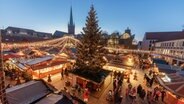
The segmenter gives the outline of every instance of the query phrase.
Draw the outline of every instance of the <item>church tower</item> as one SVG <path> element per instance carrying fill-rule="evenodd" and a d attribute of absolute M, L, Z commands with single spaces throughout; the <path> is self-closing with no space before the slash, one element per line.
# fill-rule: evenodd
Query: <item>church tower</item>
<path fill-rule="evenodd" d="M 75 25 L 73 21 L 72 8 L 71 6 L 70 13 L 70 20 L 68 24 L 68 34 L 73 34 L 74 36 L 75 32 Z"/>

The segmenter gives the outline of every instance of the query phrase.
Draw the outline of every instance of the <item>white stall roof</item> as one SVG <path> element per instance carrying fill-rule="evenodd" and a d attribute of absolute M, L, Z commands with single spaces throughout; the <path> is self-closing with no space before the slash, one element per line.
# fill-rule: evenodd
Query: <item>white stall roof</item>
<path fill-rule="evenodd" d="M 25 64 L 29 65 L 32 65 L 45 61 L 49 60 L 53 58 L 53 56 L 47 56 L 40 58 L 36 58 L 31 61 L 30 61 Z"/>
<path fill-rule="evenodd" d="M 63 95 L 51 94 L 48 95 L 48 96 L 42 99 L 38 102 L 35 104 L 55 104 L 56 103 L 63 98 Z"/>
<path fill-rule="evenodd" d="M 21 69 L 27 69 L 27 67 L 26 67 L 20 63 L 15 64 Z"/>

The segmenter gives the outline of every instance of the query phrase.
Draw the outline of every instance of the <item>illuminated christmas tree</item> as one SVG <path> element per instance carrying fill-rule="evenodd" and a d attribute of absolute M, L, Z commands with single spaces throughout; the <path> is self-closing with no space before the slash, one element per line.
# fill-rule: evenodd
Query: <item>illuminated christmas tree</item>
<path fill-rule="evenodd" d="M 87 17 L 85 27 L 83 29 L 82 38 L 81 36 L 81 41 L 82 45 L 78 45 L 77 48 L 77 52 L 76 57 L 77 55 L 76 65 L 78 68 L 79 69 L 87 71 L 94 73 L 98 72 L 101 68 L 102 70 L 103 64 L 104 66 L 106 62 L 104 58 L 104 53 L 105 51 L 104 46 L 104 42 L 102 40 L 102 36 L 100 28 L 98 25 L 97 15 L 95 10 L 94 9 L 93 5 L 92 5 Z"/>

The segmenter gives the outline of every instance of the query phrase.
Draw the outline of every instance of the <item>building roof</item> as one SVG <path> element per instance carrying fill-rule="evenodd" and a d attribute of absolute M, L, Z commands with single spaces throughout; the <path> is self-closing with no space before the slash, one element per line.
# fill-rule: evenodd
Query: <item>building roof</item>
<path fill-rule="evenodd" d="M 165 60 L 156 58 L 154 58 L 153 61 L 153 63 L 155 63 L 159 70 L 161 72 L 168 73 L 166 74 L 176 73 L 176 69 L 175 71 L 173 66 L 168 64 Z"/>
<path fill-rule="evenodd" d="M 39 32 L 31 29 L 22 28 L 9 26 L 9 28 L 8 26 L 5 30 L 1 30 L 2 34 L 2 41 L 5 42 L 18 42 L 27 41 L 25 42 L 30 41 L 37 41 L 42 40 L 46 38 L 50 39 L 52 37 L 52 33 Z M 7 30 L 11 30 L 12 31 L 11 35 L 8 35 Z M 26 35 L 21 35 L 20 32 L 23 31 L 27 33 Z"/>
<path fill-rule="evenodd" d="M 57 38 L 58 37 L 62 37 L 66 34 L 69 34 L 67 32 L 63 32 L 63 31 L 56 30 L 53 35 L 53 37 Z"/>
<path fill-rule="evenodd" d="M 9 104 L 29 104 L 34 102 L 40 99 L 53 92 L 55 90 L 50 89 L 50 86 L 49 88 L 47 84 L 46 86 L 46 82 L 39 80 L 41 81 L 29 81 L 29 82 L 14 86 L 10 88 L 6 89 L 6 94 Z"/>
<path fill-rule="evenodd" d="M 168 90 L 176 95 L 181 96 L 179 97 L 184 97 L 184 78 L 183 80 L 184 77 L 181 76 L 177 73 L 173 73 L 171 74 L 167 74 L 167 75 L 171 80 L 171 82 L 164 82 L 161 77 L 161 76 L 156 78 L 158 79 L 158 80 L 161 85 Z"/>
<path fill-rule="evenodd" d="M 35 103 L 38 104 L 55 104 L 60 100 L 64 98 L 64 95 L 50 94 L 48 96 L 44 98 L 37 102 Z M 61 104 L 63 104 L 62 102 Z"/>
<path fill-rule="evenodd" d="M 40 32 L 36 32 L 39 37 L 52 37 L 52 33 Z"/>
<path fill-rule="evenodd" d="M 87 104 L 85 102 L 76 97 L 72 96 L 68 93 L 65 91 L 61 90 L 59 94 L 50 94 L 46 97 L 35 103 L 38 104 L 75 104 L 72 102 L 76 102 L 78 104 Z"/>
<path fill-rule="evenodd" d="M 41 41 L 46 40 L 46 39 L 39 37 L 25 36 L 21 36 L 7 35 L 2 35 L 2 42 L 6 43 L 9 42 L 30 42 Z"/>
<path fill-rule="evenodd" d="M 53 87 L 53 86 L 46 82 L 42 80 L 35 80 L 11 87 L 7 89 L 6 90 L 6 94 L 9 104 L 73 104 L 72 99 L 78 102 L 78 104 L 86 104 L 82 101 L 79 101 L 79 99 L 74 99 L 72 95 L 71 97 L 69 94 L 62 92 L 61 94 L 53 93 L 58 90 Z"/>
<path fill-rule="evenodd" d="M 19 32 L 21 30 L 23 30 L 29 32 L 35 32 L 35 31 L 31 29 L 21 28 L 9 26 L 9 27 L 6 28 L 6 30 L 10 29 L 11 30 Z"/>
<path fill-rule="evenodd" d="M 40 69 L 51 67 L 58 65 L 64 64 L 68 62 L 67 60 L 64 60 L 64 59 L 50 60 L 50 61 L 47 61 L 47 63 L 41 63 L 41 64 L 38 64 L 31 67 L 33 70 L 39 70 Z M 48 64 L 49 63 L 49 64 Z"/>
<path fill-rule="evenodd" d="M 184 31 L 177 31 L 173 32 L 146 32 L 145 35 L 146 39 L 149 40 L 165 41 L 174 40 L 180 39 L 184 39 Z"/>
<path fill-rule="evenodd" d="M 41 62 L 53 59 L 53 56 L 49 55 L 39 58 L 32 59 L 25 61 L 27 60 L 19 60 L 19 62 L 29 65 L 33 65 L 38 63 L 42 63 Z"/>

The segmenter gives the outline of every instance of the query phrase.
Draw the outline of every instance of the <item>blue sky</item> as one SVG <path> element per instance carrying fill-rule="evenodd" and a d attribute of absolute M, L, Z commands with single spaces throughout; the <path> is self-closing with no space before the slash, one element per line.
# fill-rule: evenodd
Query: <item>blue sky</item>
<path fill-rule="evenodd" d="M 132 33 L 136 35 L 136 40 L 142 40 L 145 32 L 156 31 L 181 31 L 183 27 L 184 23 L 184 0 L 0 0 L 0 28 L 5 28 L 8 26 L 22 27 L 36 30 L 38 31 L 49 32 L 53 33 L 56 30 L 67 31 L 67 24 L 69 20 L 69 16 L 70 6 L 73 5 L 73 11 L 74 21 L 76 25 L 76 33 L 80 33 L 85 23 L 86 17 L 88 14 L 89 9 L 92 3 L 93 3 L 98 15 L 99 23 L 101 28 L 109 33 L 116 31 L 124 32 L 124 31 L 128 26 L 132 31 Z"/>

